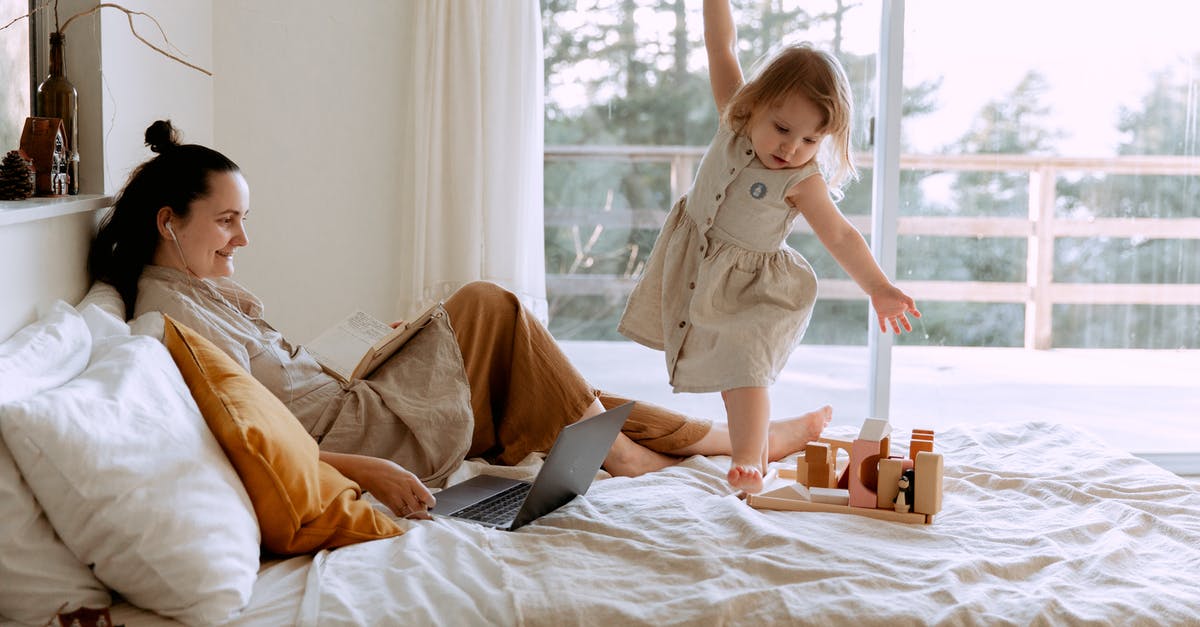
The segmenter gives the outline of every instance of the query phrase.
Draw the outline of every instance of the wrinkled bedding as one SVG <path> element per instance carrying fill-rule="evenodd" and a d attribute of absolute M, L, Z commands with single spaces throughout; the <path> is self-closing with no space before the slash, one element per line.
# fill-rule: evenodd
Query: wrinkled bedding
<path fill-rule="evenodd" d="M 899 625 L 936 624 L 1186 624 L 1200 617 L 1200 496 L 1194 485 L 1073 428 L 1041 423 L 965 426 L 937 434 L 936 449 L 945 455 L 944 508 L 931 525 L 910 525 L 841 514 L 761 511 L 750 508 L 730 493 L 723 480 L 728 457 L 694 457 L 668 470 L 637 478 L 607 478 L 594 484 L 586 496 L 516 533 L 502 532 L 452 520 L 412 523 L 406 535 L 272 564 L 263 572 L 243 624 L 293 623 L 303 625 L 394 624 L 614 625 L 815 624 Z M 536 459 L 517 467 L 488 471 L 530 477 L 541 463 Z M 457 472 L 453 482 L 478 472 L 484 465 L 470 462 Z M 136 625 L 140 614 L 125 606 L 115 617 Z M 907 433 L 898 425 L 893 446 L 904 446 Z M 852 437 L 853 432 L 833 429 L 833 437 Z"/>

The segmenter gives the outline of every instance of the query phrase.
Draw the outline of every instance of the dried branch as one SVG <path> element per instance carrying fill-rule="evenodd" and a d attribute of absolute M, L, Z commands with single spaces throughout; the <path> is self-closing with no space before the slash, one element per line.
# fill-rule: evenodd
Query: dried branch
<path fill-rule="evenodd" d="M 0 27 L 0 32 L 8 28 L 14 24 L 24 19 L 30 18 L 35 14 L 40 11 L 47 9 L 52 0 L 45 0 L 42 4 L 29 12 L 13 19 L 2 27 Z"/>
<path fill-rule="evenodd" d="M 134 37 L 153 50 L 179 63 L 211 77 L 212 72 L 186 61 L 175 55 L 153 44 L 139 33 L 135 27 L 133 20 L 135 15 L 143 16 L 149 19 L 155 26 L 167 45 L 178 50 L 168 39 L 160 23 L 150 14 L 139 11 L 133 11 L 114 3 L 100 3 L 96 7 L 74 14 L 58 27 L 56 32 L 64 33 L 71 23 L 78 18 L 93 14 L 106 7 L 116 9 L 126 14 L 130 30 Z M 43 4 L 27 14 L 14 19 L 0 29 L 4 30 L 19 20 L 30 17 L 35 13 L 46 8 L 51 0 L 47 0 Z M 57 25 L 57 0 L 54 3 L 56 27 Z"/>
<path fill-rule="evenodd" d="M 96 12 L 105 7 L 117 9 L 126 14 L 131 32 L 137 39 L 152 49 L 169 58 L 209 76 L 213 76 L 211 72 L 188 62 L 156 46 L 142 36 L 136 29 L 133 22 L 133 16 L 138 15 L 144 16 L 153 22 L 165 42 L 173 47 L 160 24 L 154 17 L 147 13 L 138 11 L 133 11 L 114 3 L 101 3 L 95 7 L 73 15 L 63 23 L 59 32 L 64 32 L 73 20 Z"/>

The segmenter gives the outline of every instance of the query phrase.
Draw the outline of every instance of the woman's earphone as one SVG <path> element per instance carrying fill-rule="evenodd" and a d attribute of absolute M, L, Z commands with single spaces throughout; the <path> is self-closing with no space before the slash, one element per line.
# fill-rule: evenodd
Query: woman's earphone
<path fill-rule="evenodd" d="M 171 221 L 168 219 L 165 224 L 165 228 L 171 234 L 171 239 L 174 243 L 176 249 L 185 270 L 191 273 L 190 268 L 188 265 L 187 260 L 179 243 L 176 235 L 171 224 Z"/>

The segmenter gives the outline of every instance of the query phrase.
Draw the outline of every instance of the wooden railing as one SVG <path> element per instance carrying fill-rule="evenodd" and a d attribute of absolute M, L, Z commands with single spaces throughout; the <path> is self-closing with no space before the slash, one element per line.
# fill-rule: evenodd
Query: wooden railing
<path fill-rule="evenodd" d="M 901 286 L 920 301 L 1019 303 L 1025 304 L 1025 348 L 1045 349 L 1052 347 L 1052 313 L 1054 304 L 1200 305 L 1200 284 L 1141 284 L 1055 283 L 1053 277 L 1055 239 L 1100 237 L 1162 239 L 1200 239 L 1200 218 L 1110 218 L 1066 219 L 1055 217 L 1056 181 L 1061 172 L 1136 175 L 1200 175 L 1200 157 L 1132 156 L 1101 158 L 1074 158 L 1016 155 L 902 155 L 900 169 L 937 172 L 1025 172 L 1028 176 L 1028 217 L 899 217 L 898 234 L 937 237 L 1018 238 L 1027 239 L 1026 281 L 1022 282 L 946 281 L 899 281 Z M 687 191 L 704 148 L 675 146 L 546 146 L 546 162 L 600 159 L 633 162 L 669 163 L 672 200 Z M 596 224 L 627 228 L 660 228 L 666 217 L 666 208 L 599 211 L 588 207 L 547 210 L 547 225 Z M 553 294 L 597 294 L 628 293 L 635 280 L 613 275 L 547 275 L 547 289 Z M 829 299 L 860 299 L 865 297 L 851 280 L 821 280 L 817 297 Z M 866 235 L 871 228 L 869 216 L 850 216 L 850 220 Z M 804 220 L 796 220 L 796 232 L 811 232 Z M 870 168 L 870 155 L 859 155 L 861 167 Z"/>

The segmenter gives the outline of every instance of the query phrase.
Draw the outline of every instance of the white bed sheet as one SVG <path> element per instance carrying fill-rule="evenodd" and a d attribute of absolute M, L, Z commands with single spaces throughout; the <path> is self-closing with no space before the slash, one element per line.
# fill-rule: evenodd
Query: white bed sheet
<path fill-rule="evenodd" d="M 932 525 L 909 525 L 847 515 L 753 510 L 728 493 L 723 478 L 729 459 L 696 457 L 665 471 L 633 479 L 613 478 L 595 483 L 588 495 L 514 534 L 447 519 L 417 523 L 402 537 L 357 545 L 266 567 L 243 624 L 357 625 L 366 624 L 518 625 L 909 624 L 1186 624 L 1200 617 L 1200 588 L 1192 582 L 1200 568 L 1200 491 L 1180 478 L 1069 427 L 1034 423 L 956 428 L 937 434 L 937 450 L 945 455 L 945 504 Z M 537 463 L 505 471 L 524 477 L 536 471 Z M 461 470 L 459 479 L 479 470 L 473 463 Z M 893 446 L 907 448 L 900 430 Z"/>
<path fill-rule="evenodd" d="M 233 624 L 238 625 L 282 626 L 296 624 L 306 590 L 308 573 L 313 560 L 312 556 L 302 556 L 281 560 L 265 561 L 260 568 L 249 604 Z M 121 601 L 111 608 L 111 616 L 115 625 L 125 625 L 129 627 L 147 627 L 180 626 L 180 622 L 141 609 Z"/>

